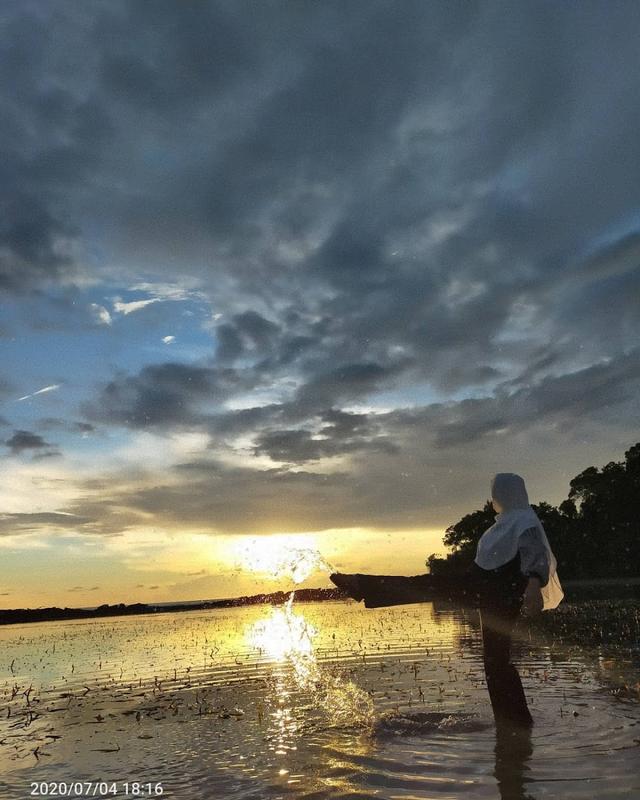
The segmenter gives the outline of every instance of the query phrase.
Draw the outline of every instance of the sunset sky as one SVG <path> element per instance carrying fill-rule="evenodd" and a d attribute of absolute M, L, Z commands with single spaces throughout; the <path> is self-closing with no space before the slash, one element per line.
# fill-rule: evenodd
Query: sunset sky
<path fill-rule="evenodd" d="M 532 502 L 564 500 L 572 477 L 586 467 L 618 460 L 640 437 L 640 4 L 629 2 L 312 2 L 18 1 L 0 8 L 1 139 L 0 182 L 0 607 L 163 601 L 220 597 L 288 587 L 290 582 L 267 575 L 270 556 L 310 547 L 342 571 L 425 572 L 424 559 L 442 547 L 443 529 L 484 503 L 495 471 L 517 471 L 526 479 Z M 330 585 L 325 574 L 316 571 L 304 585 Z"/>

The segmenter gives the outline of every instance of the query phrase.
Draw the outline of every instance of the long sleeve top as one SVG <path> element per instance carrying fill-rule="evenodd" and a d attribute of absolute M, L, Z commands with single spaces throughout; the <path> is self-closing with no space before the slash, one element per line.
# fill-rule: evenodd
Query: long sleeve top
<path fill-rule="evenodd" d="M 528 577 L 534 576 L 539 578 L 541 586 L 545 586 L 549 580 L 550 567 L 548 553 L 542 538 L 541 531 L 537 528 L 533 527 L 526 530 L 520 535 L 519 540 L 520 569 L 522 573 Z"/>

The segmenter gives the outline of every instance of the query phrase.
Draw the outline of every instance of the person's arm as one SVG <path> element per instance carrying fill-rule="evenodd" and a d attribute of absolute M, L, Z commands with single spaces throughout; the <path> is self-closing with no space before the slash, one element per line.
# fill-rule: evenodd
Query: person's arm
<path fill-rule="evenodd" d="M 355 574 L 334 573 L 330 577 L 333 583 L 355 600 L 364 600 L 365 607 L 372 608 L 412 603 L 425 602 L 434 599 L 434 579 L 430 574 L 410 576 Z"/>
<path fill-rule="evenodd" d="M 521 571 L 529 580 L 523 598 L 522 613 L 528 616 L 532 616 L 542 611 L 543 603 L 541 588 L 548 583 L 550 568 L 548 554 L 540 530 L 534 527 L 526 530 L 521 535 L 519 541 L 519 547 Z"/>

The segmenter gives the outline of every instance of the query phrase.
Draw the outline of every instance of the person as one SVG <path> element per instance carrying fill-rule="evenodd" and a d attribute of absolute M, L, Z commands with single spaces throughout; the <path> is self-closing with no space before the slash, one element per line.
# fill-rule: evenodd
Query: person
<path fill-rule="evenodd" d="M 564 596 L 557 572 L 557 564 L 541 522 L 531 507 L 523 477 L 513 473 L 497 473 L 491 483 L 491 496 L 494 509 L 497 513 L 494 524 L 483 533 L 478 543 L 474 562 L 465 574 L 457 576 L 434 575 L 392 576 L 335 573 L 330 576 L 335 585 L 357 600 L 363 600 L 367 608 L 444 599 L 460 605 L 479 609 L 483 649 L 483 660 L 488 691 L 496 723 L 528 728 L 533 723 L 519 675 L 511 660 L 512 633 L 519 615 L 532 616 L 542 611 L 556 608 Z"/>

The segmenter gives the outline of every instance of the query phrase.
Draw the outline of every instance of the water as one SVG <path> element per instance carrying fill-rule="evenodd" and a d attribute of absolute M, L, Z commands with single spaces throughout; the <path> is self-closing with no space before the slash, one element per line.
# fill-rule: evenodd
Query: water
<path fill-rule="evenodd" d="M 151 795 L 160 782 L 166 797 L 247 799 L 294 798 L 399 798 L 605 799 L 640 796 L 640 705 L 633 693 L 616 691 L 614 687 L 638 683 L 638 654 L 625 648 L 609 652 L 567 647 L 553 650 L 524 633 L 514 652 L 536 723 L 530 735 L 503 737 L 496 734 L 484 682 L 477 615 L 471 612 L 439 611 L 430 604 L 368 610 L 351 601 L 301 604 L 291 601 L 281 608 L 263 606 L 0 627 L 0 798 L 30 797 L 32 781 L 107 781 L 120 797 L 136 795 L 131 782 L 151 783 Z M 72 796 L 101 796 L 94 782 L 85 794 L 72 788 Z"/>

